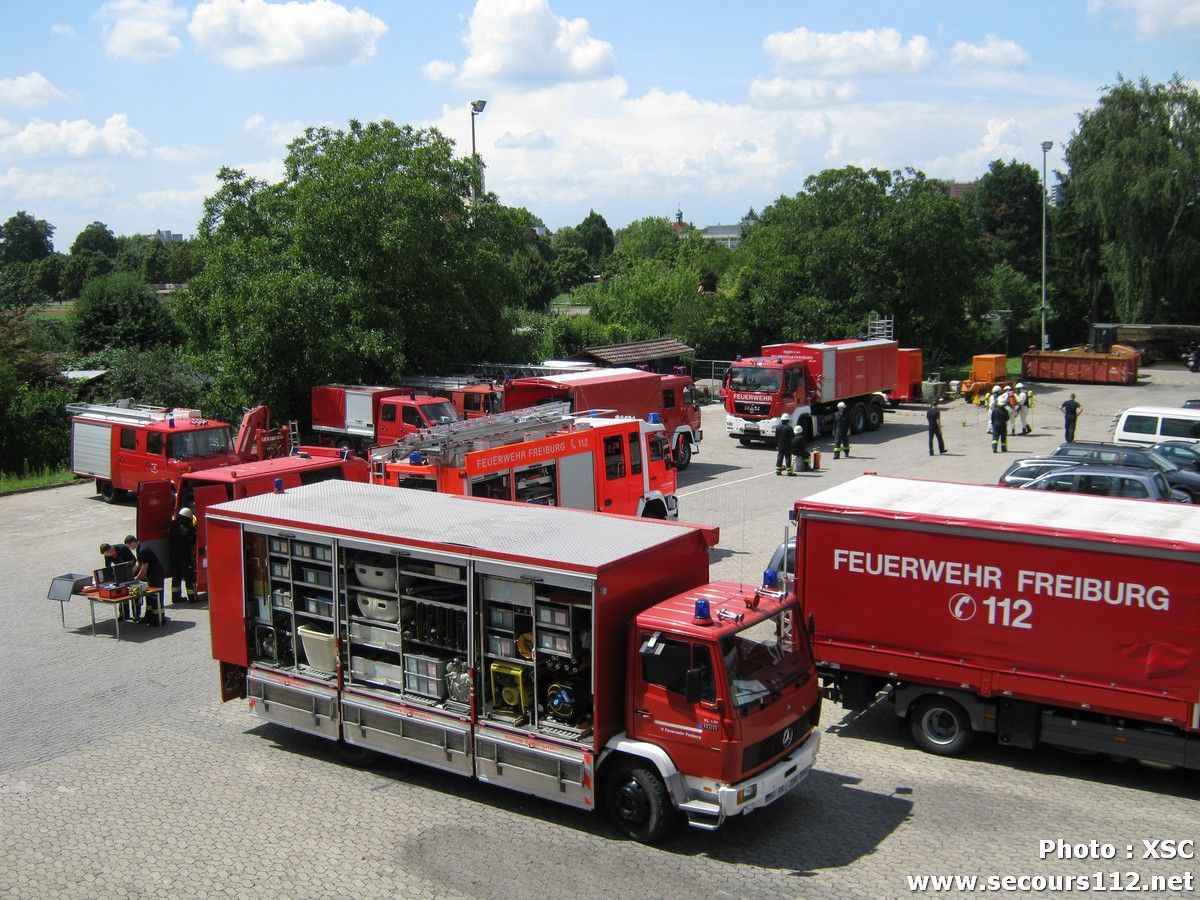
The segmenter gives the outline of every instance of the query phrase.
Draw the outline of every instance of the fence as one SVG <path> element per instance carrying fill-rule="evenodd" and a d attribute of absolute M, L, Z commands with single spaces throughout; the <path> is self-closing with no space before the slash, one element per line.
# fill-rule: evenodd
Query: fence
<path fill-rule="evenodd" d="M 725 374 L 734 361 L 726 360 L 712 360 L 696 359 L 691 362 L 690 375 L 697 386 L 701 403 L 707 403 L 719 400 L 718 392 L 724 383 Z"/>

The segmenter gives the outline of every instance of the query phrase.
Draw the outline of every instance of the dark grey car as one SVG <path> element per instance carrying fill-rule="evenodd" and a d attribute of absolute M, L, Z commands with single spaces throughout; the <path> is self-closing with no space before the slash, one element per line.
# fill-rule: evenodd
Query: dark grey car
<path fill-rule="evenodd" d="M 1200 445 L 1192 442 L 1171 440 L 1160 442 L 1151 446 L 1150 449 L 1162 455 L 1186 470 L 1194 470 L 1200 472 Z"/>
<path fill-rule="evenodd" d="M 1011 487 L 1020 487 L 1047 473 L 1078 466 L 1078 462 L 1061 458 L 1049 457 L 1035 457 L 1014 461 L 999 478 L 999 484 Z"/>
<path fill-rule="evenodd" d="M 1046 474 L 1022 486 L 1024 490 L 1038 490 L 1123 498 L 1191 503 L 1190 496 L 1185 492 L 1171 487 L 1161 472 L 1146 469 L 1085 465 Z"/>
<path fill-rule="evenodd" d="M 1075 460 L 1081 463 L 1131 467 L 1161 472 L 1172 487 L 1185 492 L 1193 504 L 1200 495 L 1200 472 L 1186 470 L 1160 454 L 1150 449 L 1102 442 L 1074 442 L 1062 444 L 1052 452 L 1051 456 Z"/>

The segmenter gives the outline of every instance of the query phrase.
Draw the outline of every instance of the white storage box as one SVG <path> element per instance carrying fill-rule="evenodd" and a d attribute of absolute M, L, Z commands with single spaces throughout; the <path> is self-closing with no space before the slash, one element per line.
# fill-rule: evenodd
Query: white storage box
<path fill-rule="evenodd" d="M 367 657 L 351 655 L 350 659 L 351 675 L 354 680 L 371 682 L 383 684 L 398 689 L 402 687 L 404 682 L 404 672 L 400 666 Z"/>
<path fill-rule="evenodd" d="M 399 617 L 398 601 L 394 598 L 385 598 L 359 592 L 357 596 L 357 605 L 363 617 L 374 620 L 394 623 L 398 621 Z"/>
<path fill-rule="evenodd" d="M 336 657 L 334 636 L 307 625 L 301 625 L 296 629 L 301 638 L 308 665 L 313 668 L 329 674 L 334 674 L 336 670 Z"/>
<path fill-rule="evenodd" d="M 462 568 L 456 565 L 445 564 L 441 563 L 434 563 L 434 574 L 436 577 L 461 581 L 464 577 L 464 572 Z"/>

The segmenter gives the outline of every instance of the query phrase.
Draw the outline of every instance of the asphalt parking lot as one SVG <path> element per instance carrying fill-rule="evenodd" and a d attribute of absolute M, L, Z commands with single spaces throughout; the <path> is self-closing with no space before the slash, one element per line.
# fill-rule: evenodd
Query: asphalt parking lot
<path fill-rule="evenodd" d="M 966 758 L 946 760 L 913 749 L 884 705 L 854 717 L 826 704 L 821 754 L 810 780 L 775 804 L 713 834 L 685 829 L 655 848 L 626 841 L 602 818 L 397 761 L 367 772 L 345 766 L 317 739 L 259 723 L 240 702 L 220 704 L 205 608 L 172 607 L 164 629 L 127 628 L 116 643 L 108 610 L 93 637 L 87 608 L 78 598 L 66 606 L 64 629 L 57 604 L 44 599 L 52 576 L 95 568 L 98 543 L 133 531 L 133 507 L 101 504 L 87 484 L 0 498 L 0 605 L 7 634 L 1 659 L 3 739 L 0 752 L 0 895 L 18 897 L 696 897 L 891 897 L 911 894 L 907 875 L 1043 876 L 1136 873 L 1141 878 L 1195 872 L 1194 859 L 1142 859 L 1143 840 L 1198 840 L 1200 781 L 1196 772 L 1162 771 L 1051 750 L 1017 751 L 980 741 Z M 981 412 L 958 401 L 942 413 L 949 455 L 928 456 L 923 406 L 891 410 L 882 430 L 855 440 L 850 459 L 832 460 L 825 440 L 822 470 L 791 478 L 774 476 L 774 449 L 744 448 L 726 436 L 720 407 L 705 407 L 703 448 L 680 478 L 681 518 L 722 528 L 712 567 L 713 578 L 755 582 L 785 531 L 787 511 L 794 500 L 864 472 L 992 483 L 1012 459 L 1051 449 L 1063 439 L 1058 404 L 1073 390 L 1084 407 L 1077 437 L 1104 440 L 1114 414 L 1132 404 L 1176 405 L 1200 394 L 1200 376 L 1168 366 L 1146 369 L 1138 387 L 1039 386 L 1031 436 L 1011 438 L 1008 456 L 992 453 Z M 1110 843 L 1120 851 L 1114 860 L 1040 858 L 1040 840 Z M 923 892 L 947 896 L 971 893 L 961 886 Z"/>

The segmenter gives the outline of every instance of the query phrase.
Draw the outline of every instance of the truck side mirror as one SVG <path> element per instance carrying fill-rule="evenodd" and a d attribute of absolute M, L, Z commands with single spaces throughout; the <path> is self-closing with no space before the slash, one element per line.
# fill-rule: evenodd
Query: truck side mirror
<path fill-rule="evenodd" d="M 685 676 L 685 699 L 688 704 L 695 704 L 699 702 L 702 696 L 701 683 L 703 672 L 702 668 L 697 667 L 688 669 Z"/>

